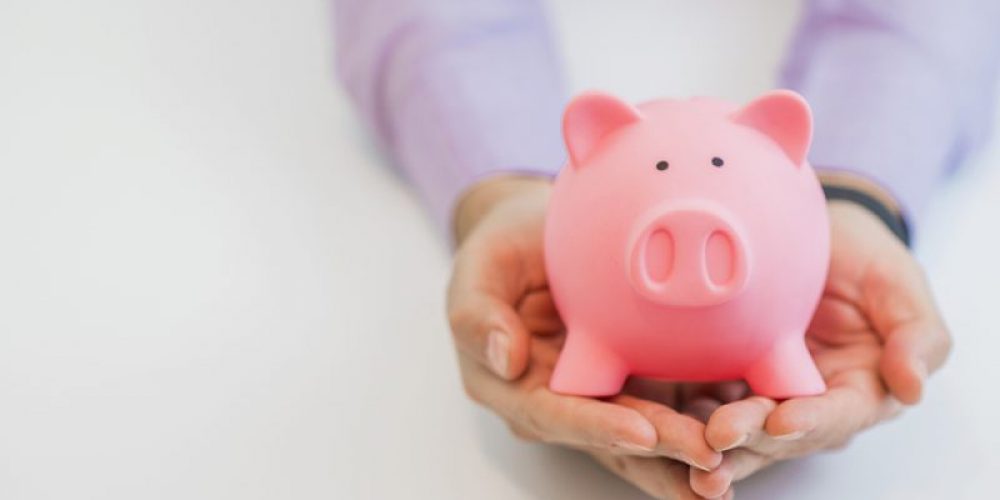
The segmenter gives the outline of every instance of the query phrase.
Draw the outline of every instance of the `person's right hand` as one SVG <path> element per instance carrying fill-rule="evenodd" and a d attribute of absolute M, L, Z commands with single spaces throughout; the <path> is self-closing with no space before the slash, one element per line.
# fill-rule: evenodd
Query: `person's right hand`
<path fill-rule="evenodd" d="M 547 389 L 563 341 L 564 328 L 548 291 L 543 254 L 544 223 L 550 184 L 544 179 L 509 177 L 483 181 L 464 196 L 455 213 L 457 249 L 448 296 L 448 312 L 465 389 L 470 398 L 496 412 L 519 438 L 563 445 L 587 451 L 602 465 L 657 498 L 701 498 L 688 487 L 688 465 L 709 471 L 720 464 L 722 456 L 706 444 L 704 423 L 658 402 L 623 394 L 607 400 L 559 395 Z"/>

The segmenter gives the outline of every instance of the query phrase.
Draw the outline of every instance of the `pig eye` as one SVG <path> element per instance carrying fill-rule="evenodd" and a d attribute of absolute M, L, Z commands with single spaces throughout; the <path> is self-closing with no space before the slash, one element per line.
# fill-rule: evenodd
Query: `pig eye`
<path fill-rule="evenodd" d="M 670 164 L 666 161 L 659 161 L 656 165 L 656 169 L 660 171 L 664 171 L 668 169 Z"/>
<path fill-rule="evenodd" d="M 713 157 L 711 161 L 712 165 L 716 167 L 722 167 L 724 164 L 724 160 L 718 157 Z"/>

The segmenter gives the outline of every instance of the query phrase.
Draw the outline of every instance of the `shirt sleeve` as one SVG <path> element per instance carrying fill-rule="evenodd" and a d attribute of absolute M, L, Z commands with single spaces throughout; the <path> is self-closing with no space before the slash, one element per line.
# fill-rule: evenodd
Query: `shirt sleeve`
<path fill-rule="evenodd" d="M 871 178 L 893 192 L 910 218 L 919 212 L 940 179 L 988 137 L 1000 54 L 1000 2 L 989 0 L 809 0 L 782 74 L 782 84 L 805 95 L 812 107 L 816 126 L 810 161 L 818 168 L 850 170 Z"/>
<path fill-rule="evenodd" d="M 393 163 L 414 185 L 440 225 L 448 227 L 453 206 L 464 189 L 482 177 L 501 171 L 517 171 L 550 175 L 557 171 L 565 157 L 559 135 L 561 114 L 565 99 L 561 71 L 542 6 L 535 0 L 334 0 L 337 69 L 350 97 Z"/>

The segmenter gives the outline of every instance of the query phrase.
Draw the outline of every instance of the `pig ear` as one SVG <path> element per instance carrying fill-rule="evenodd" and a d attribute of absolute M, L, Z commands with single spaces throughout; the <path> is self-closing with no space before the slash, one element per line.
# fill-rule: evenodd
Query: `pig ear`
<path fill-rule="evenodd" d="M 735 113 L 733 118 L 735 122 L 752 127 L 769 136 L 777 143 L 796 166 L 801 166 L 805 160 L 811 140 L 812 130 L 812 118 L 810 108 L 802 96 L 790 90 L 777 90 L 762 95 Z"/>
<path fill-rule="evenodd" d="M 576 97 L 569 104 L 563 116 L 563 134 L 572 165 L 579 167 L 595 150 L 604 137 L 623 126 L 639 121 L 641 117 L 636 108 L 608 94 L 597 92 L 587 92 Z"/>

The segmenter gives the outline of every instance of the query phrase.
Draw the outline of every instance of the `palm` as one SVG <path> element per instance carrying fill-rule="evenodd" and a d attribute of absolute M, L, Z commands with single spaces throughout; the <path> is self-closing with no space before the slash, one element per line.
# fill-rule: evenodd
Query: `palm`
<path fill-rule="evenodd" d="M 793 446 L 777 448 L 773 458 L 783 458 L 805 454 L 815 449 L 841 445 L 855 433 L 892 415 L 900 407 L 884 387 L 881 366 L 885 352 L 885 339 L 896 325 L 885 317 L 886 311 L 878 307 L 897 293 L 894 282 L 899 273 L 898 264 L 909 256 L 878 223 L 864 225 L 851 218 L 849 224 L 835 214 L 832 221 L 831 260 L 827 282 L 812 321 L 807 329 L 806 340 L 817 366 L 828 386 L 828 394 L 819 397 L 792 400 L 781 405 L 787 421 L 795 420 L 796 409 L 805 413 L 825 404 L 827 408 L 836 410 L 841 422 L 813 435 L 811 446 Z"/>
<path fill-rule="evenodd" d="M 842 445 L 856 431 L 874 424 L 890 415 L 897 407 L 888 396 L 880 378 L 879 365 L 883 352 L 883 346 L 879 335 L 871 325 L 859 304 L 849 302 L 842 296 L 827 289 L 822 297 L 816 314 L 807 332 L 806 341 L 831 394 L 851 394 L 853 408 L 841 416 L 853 420 L 852 425 L 839 427 L 839 431 L 823 435 L 823 447 Z M 790 447 L 776 459 L 808 453 L 809 449 Z"/>

